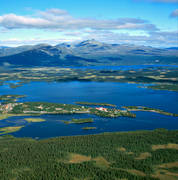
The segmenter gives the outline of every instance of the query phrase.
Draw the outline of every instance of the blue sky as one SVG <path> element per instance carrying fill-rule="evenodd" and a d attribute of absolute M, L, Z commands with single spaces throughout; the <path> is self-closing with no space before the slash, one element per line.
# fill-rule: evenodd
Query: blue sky
<path fill-rule="evenodd" d="M 44 0 L 1 0 L 0 15 L 0 46 L 14 46 L 28 44 L 46 43 L 55 44 L 63 42 L 75 42 L 93 38 L 100 41 L 111 43 L 129 43 L 141 45 L 162 46 L 162 47 L 173 46 L 178 46 L 178 0 Z"/>

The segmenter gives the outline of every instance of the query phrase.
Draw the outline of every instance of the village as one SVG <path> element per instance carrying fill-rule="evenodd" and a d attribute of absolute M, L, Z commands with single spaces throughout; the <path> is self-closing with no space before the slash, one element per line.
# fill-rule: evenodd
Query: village
<path fill-rule="evenodd" d="M 123 106 L 124 110 L 117 109 L 112 107 L 113 108 L 108 108 L 100 106 L 95 107 L 91 106 L 85 106 L 70 104 L 49 103 L 47 102 L 9 102 L 11 103 L 5 102 L 0 102 L 0 119 L 6 119 L 4 118 L 9 116 L 7 115 L 14 116 L 32 115 L 53 114 L 91 114 L 96 115 L 102 117 L 108 117 L 112 118 L 119 117 L 126 117 L 135 118 L 136 114 L 132 113 L 132 111 L 145 111 L 158 113 L 170 116 L 178 116 L 177 114 L 171 113 L 156 109 L 139 106 Z"/>
<path fill-rule="evenodd" d="M 115 117 L 124 116 L 131 117 L 135 117 L 135 114 L 129 112 L 125 110 L 120 110 L 115 108 L 95 107 L 82 106 L 78 105 L 66 104 L 50 103 L 44 102 L 13 102 L 15 103 L 9 102 L 11 103 L 0 103 L 0 113 L 3 114 L 14 114 L 14 116 L 21 114 L 22 115 L 32 115 L 51 114 L 92 114 L 103 117 Z"/>
<path fill-rule="evenodd" d="M 12 103 L 4 104 L 0 103 L 0 113 L 5 114 L 13 110 L 13 108 L 17 105 L 19 105 L 19 103 Z M 22 104 L 21 102 L 20 104 Z"/>

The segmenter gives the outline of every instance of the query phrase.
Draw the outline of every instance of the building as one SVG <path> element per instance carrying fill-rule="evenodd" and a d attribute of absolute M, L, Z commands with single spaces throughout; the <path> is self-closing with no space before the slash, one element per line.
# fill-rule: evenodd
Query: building
<path fill-rule="evenodd" d="M 95 109 L 97 109 L 97 110 L 101 111 L 108 112 L 107 108 L 100 107 Z"/>

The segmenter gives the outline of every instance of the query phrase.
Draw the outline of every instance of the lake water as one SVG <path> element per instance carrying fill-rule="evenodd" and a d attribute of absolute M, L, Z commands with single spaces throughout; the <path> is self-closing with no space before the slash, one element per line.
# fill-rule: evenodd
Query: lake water
<path fill-rule="evenodd" d="M 87 69 L 102 70 L 136 70 L 134 71 L 141 69 L 152 69 L 152 70 L 161 68 L 168 69 L 177 69 L 178 67 L 178 65 L 168 65 L 154 64 L 150 65 L 152 64 L 148 65 L 128 65 L 112 66 L 90 66 L 74 67 L 69 67 L 67 68 L 80 69 L 85 69 L 83 70 Z"/>
<path fill-rule="evenodd" d="M 161 109 L 173 113 L 178 113 L 178 92 L 164 91 L 142 88 L 138 88 L 141 84 L 114 83 L 110 82 L 81 82 L 76 81 L 72 82 L 53 82 L 49 83 L 45 82 L 31 82 L 15 89 L 12 89 L 7 85 L 0 86 L 0 94 L 14 94 L 27 95 L 26 98 L 21 99 L 21 101 L 37 101 L 61 103 L 75 104 L 76 101 L 97 102 L 104 102 L 114 104 L 116 104 L 118 108 L 129 105 L 140 106 L 138 105 Z M 135 112 L 137 117 L 135 118 L 122 117 L 114 118 L 103 118 L 93 115 L 88 114 L 66 115 L 41 115 L 42 118 L 46 119 L 46 122 L 34 123 L 28 123 L 23 120 L 24 117 L 13 117 L 0 121 L 0 127 L 26 125 L 21 130 L 11 134 L 17 137 L 23 137 L 44 138 L 60 136 L 94 134 L 104 132 L 124 131 L 143 130 L 148 130 L 157 128 L 178 129 L 178 118 L 176 117 L 167 116 L 149 112 Z M 70 120 L 73 118 L 89 118 L 90 117 L 94 118 L 94 123 L 78 124 L 65 124 L 60 120 Z M 92 126 L 98 128 L 95 130 L 84 130 L 81 128 L 87 126 Z"/>

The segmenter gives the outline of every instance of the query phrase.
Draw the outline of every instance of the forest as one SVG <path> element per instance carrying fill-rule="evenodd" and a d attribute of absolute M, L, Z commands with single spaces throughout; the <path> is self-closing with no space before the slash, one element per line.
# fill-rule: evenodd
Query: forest
<path fill-rule="evenodd" d="M 114 180 L 118 179 L 137 180 L 152 180 L 163 179 L 176 180 L 178 177 L 178 130 L 157 129 L 150 131 L 120 132 L 112 133 L 105 133 L 96 135 L 76 136 L 69 136 L 37 140 L 29 138 L 16 138 L 10 135 L 0 136 L 0 180 L 72 180 Z"/>

